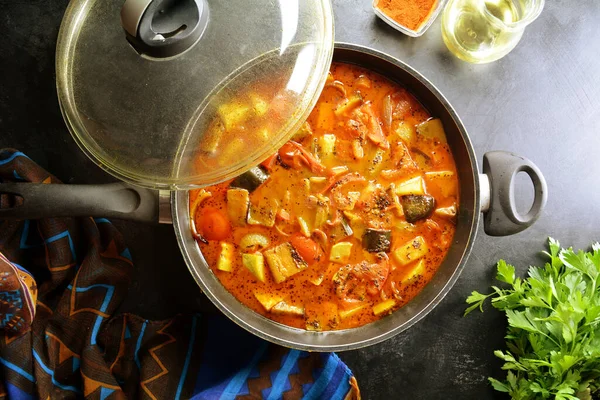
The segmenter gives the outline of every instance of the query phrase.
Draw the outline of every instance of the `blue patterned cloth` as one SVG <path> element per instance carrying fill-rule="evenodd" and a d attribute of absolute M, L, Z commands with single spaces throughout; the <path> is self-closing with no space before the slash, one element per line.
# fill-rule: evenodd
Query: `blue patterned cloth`
<path fill-rule="evenodd" d="M 131 255 L 120 234 L 109 220 L 86 218 L 55 218 L 36 221 L 0 221 L 0 398 L 17 399 L 134 399 L 347 399 L 360 398 L 353 375 L 335 354 L 302 352 L 270 344 L 246 332 L 221 315 L 179 315 L 164 321 L 151 321 L 129 314 L 115 314 L 127 294 L 134 267 Z M 59 185 L 58 181 L 23 154 L 13 150 L 0 150 L 0 182 L 17 180 Z M 14 206 L 19 200 L 0 193 L 0 208 Z"/>

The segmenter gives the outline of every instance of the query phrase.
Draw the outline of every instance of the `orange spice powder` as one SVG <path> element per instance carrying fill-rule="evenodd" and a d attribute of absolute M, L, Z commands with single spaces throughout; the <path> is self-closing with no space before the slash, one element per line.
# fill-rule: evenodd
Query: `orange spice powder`
<path fill-rule="evenodd" d="M 412 30 L 417 30 L 422 23 L 427 19 L 436 1 L 437 0 L 378 0 L 376 6 L 379 9 L 388 16 L 400 24 Z"/>

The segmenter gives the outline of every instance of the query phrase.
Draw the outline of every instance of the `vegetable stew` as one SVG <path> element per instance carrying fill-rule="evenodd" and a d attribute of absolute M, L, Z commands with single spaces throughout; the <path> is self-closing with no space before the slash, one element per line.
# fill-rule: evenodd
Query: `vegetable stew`
<path fill-rule="evenodd" d="M 194 234 L 208 263 L 225 288 L 246 306 L 271 319 L 293 327 L 317 331 L 357 327 L 374 321 L 392 312 L 408 302 L 429 282 L 444 259 L 453 238 L 459 201 L 457 172 L 441 121 L 435 118 L 404 88 L 370 71 L 348 64 L 334 63 L 319 101 L 302 129 L 272 157 L 234 180 L 192 192 L 190 203 Z"/>

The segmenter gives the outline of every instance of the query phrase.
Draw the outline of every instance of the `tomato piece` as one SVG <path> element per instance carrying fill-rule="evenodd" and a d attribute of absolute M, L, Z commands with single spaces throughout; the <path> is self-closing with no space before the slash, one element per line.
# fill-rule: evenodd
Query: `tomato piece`
<path fill-rule="evenodd" d="M 354 265 L 346 265 L 340 268 L 334 277 L 333 282 L 336 295 L 345 303 L 350 304 L 357 302 L 365 301 L 367 294 L 373 296 L 378 294 L 383 288 L 389 274 L 389 263 L 387 259 L 383 259 L 379 263 L 373 264 L 369 264 L 365 261 Z"/>
<path fill-rule="evenodd" d="M 350 140 L 359 139 L 363 140 L 368 132 L 366 125 L 362 122 L 354 119 L 350 119 L 343 125 L 341 133 L 345 133 L 345 138 Z M 362 112 L 358 109 L 354 112 L 355 116 L 360 116 Z"/>
<path fill-rule="evenodd" d="M 200 214 L 200 229 L 204 238 L 211 240 L 224 240 L 231 234 L 231 226 L 227 217 L 220 210 L 211 207 L 203 208 Z"/>
<path fill-rule="evenodd" d="M 390 145 L 378 121 L 377 121 L 374 116 L 371 120 L 371 126 L 367 135 L 370 140 L 383 149 L 389 149 Z"/>
<path fill-rule="evenodd" d="M 389 273 L 389 264 L 387 260 L 385 260 L 377 264 L 371 264 L 370 268 L 364 273 L 364 278 L 367 283 L 367 291 L 370 295 L 374 295 L 378 294 L 381 290 L 388 277 Z"/>
<path fill-rule="evenodd" d="M 354 114 L 357 119 L 357 129 L 361 131 L 363 135 L 366 130 L 366 137 L 370 139 L 376 145 L 383 149 L 389 149 L 390 145 L 381 127 L 381 123 L 375 114 L 369 101 L 362 106 L 356 110 Z"/>
<path fill-rule="evenodd" d="M 311 264 L 320 260 L 323 254 L 321 249 L 319 245 L 314 240 L 305 237 L 300 234 L 296 234 L 292 236 L 290 242 L 294 248 L 298 253 L 307 263 Z"/>
<path fill-rule="evenodd" d="M 300 144 L 290 140 L 281 147 L 278 153 L 283 163 L 295 169 L 301 169 L 303 165 L 308 166 L 313 173 L 321 173 L 325 171 L 325 167 L 308 151 Z"/>
<path fill-rule="evenodd" d="M 269 171 L 271 171 L 274 167 L 277 161 L 277 157 L 278 155 L 279 154 L 275 153 L 260 164 L 264 167 Z"/>
<path fill-rule="evenodd" d="M 412 109 L 412 96 L 404 90 L 399 91 L 391 95 L 392 104 L 396 104 L 393 110 L 392 118 L 396 119 L 403 119 L 411 113 Z"/>
<path fill-rule="evenodd" d="M 288 142 L 280 148 L 279 153 L 278 153 L 281 159 L 282 163 L 292 168 L 297 169 L 302 169 L 302 159 L 300 151 Z"/>

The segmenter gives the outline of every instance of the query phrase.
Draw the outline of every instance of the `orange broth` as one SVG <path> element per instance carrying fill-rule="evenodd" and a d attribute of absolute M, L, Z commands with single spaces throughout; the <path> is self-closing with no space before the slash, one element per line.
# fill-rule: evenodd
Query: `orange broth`
<path fill-rule="evenodd" d="M 233 220 L 227 199 L 230 181 L 191 193 L 192 212 L 201 249 L 209 265 L 224 287 L 245 305 L 268 318 L 293 327 L 312 330 L 327 330 L 353 328 L 373 322 L 406 304 L 431 280 L 445 257 L 455 232 L 455 220 L 459 199 L 456 167 L 440 123 L 405 89 L 377 74 L 353 65 L 333 63 L 327 84 L 305 126 L 275 157 L 262 164 L 270 177 L 249 194 L 249 211 L 247 221 Z M 293 273 L 277 284 L 275 278 L 277 270 L 275 259 L 267 257 L 281 244 L 292 252 Z M 406 199 L 429 201 L 428 212 L 412 223 L 407 222 Z M 241 248 L 240 244 L 249 233 L 260 233 L 263 243 L 250 248 Z M 229 246 L 229 271 L 218 269 L 224 246 Z M 257 260 L 260 274 L 243 265 L 243 256 Z M 370 242 L 364 237 L 368 229 L 373 229 L 377 238 L 383 237 L 383 242 Z M 333 253 L 349 249 L 349 255 L 331 259 Z M 351 235 L 342 225 L 342 221 L 353 230 Z M 390 233 L 389 248 L 385 239 L 385 231 Z M 268 221 L 257 223 L 251 216 Z M 215 231 L 215 224 L 226 224 Z"/>

